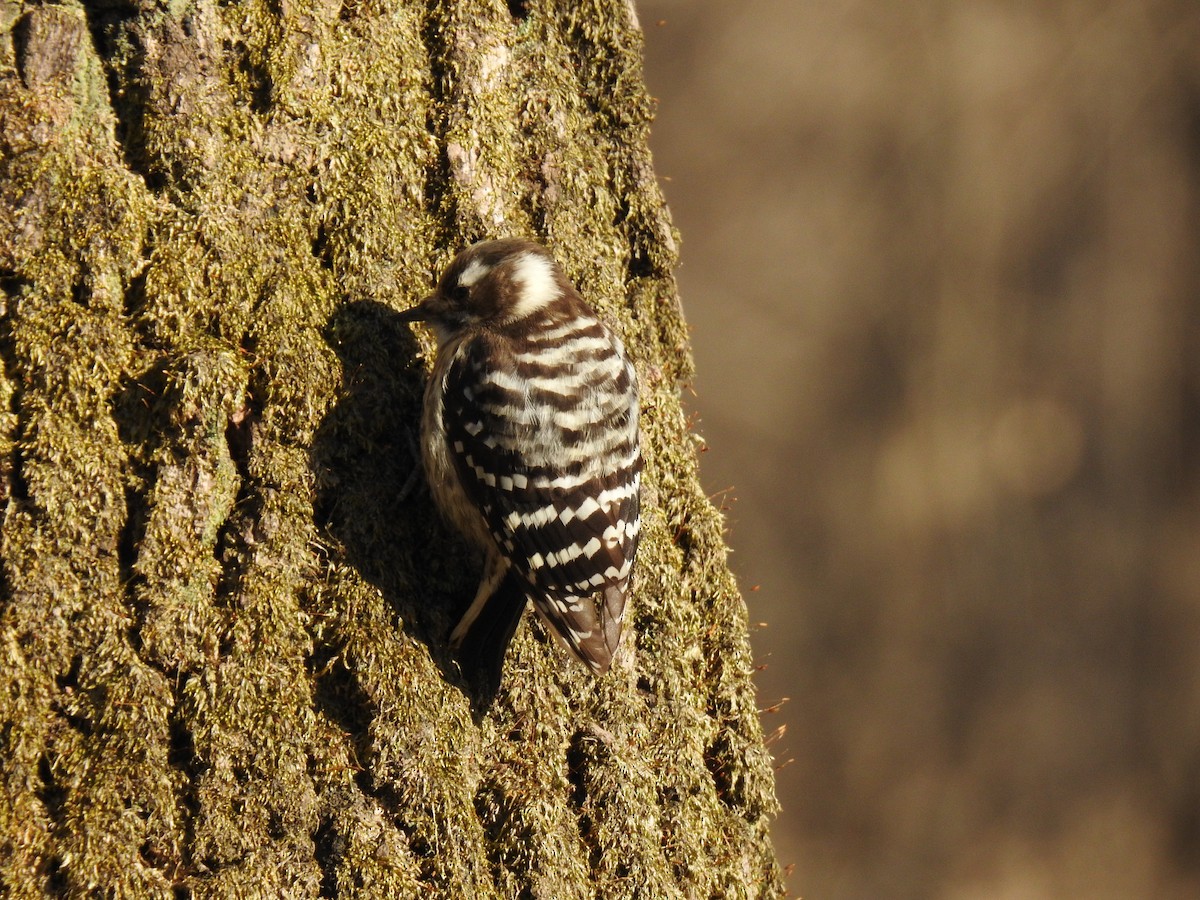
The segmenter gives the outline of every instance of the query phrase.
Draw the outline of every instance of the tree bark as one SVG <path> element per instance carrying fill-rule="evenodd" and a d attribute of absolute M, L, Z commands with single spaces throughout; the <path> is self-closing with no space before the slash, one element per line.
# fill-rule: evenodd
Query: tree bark
<path fill-rule="evenodd" d="M 745 607 L 726 566 L 720 518 L 698 487 L 695 446 L 677 392 L 691 365 L 674 279 L 677 245 L 646 147 L 652 105 L 641 80 L 641 38 L 631 4 L 522 2 L 115 2 L 0 6 L 0 273 L 5 288 L 0 333 L 0 486 L 4 490 L 0 624 L 0 886 L 6 897 L 761 897 L 783 893 L 766 828 L 777 803 L 753 694 Z M 479 564 L 436 514 L 420 477 L 415 438 L 430 341 L 393 321 L 465 242 L 504 235 L 538 236 L 627 343 L 642 381 L 646 453 L 644 533 L 625 646 L 612 673 L 598 680 L 569 660 L 530 616 L 517 631 L 494 705 L 476 717 L 444 638 L 473 591 Z"/>

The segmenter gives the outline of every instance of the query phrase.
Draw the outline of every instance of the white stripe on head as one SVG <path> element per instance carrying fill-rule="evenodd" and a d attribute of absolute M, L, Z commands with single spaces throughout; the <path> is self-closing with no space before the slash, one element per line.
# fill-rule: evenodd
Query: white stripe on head
<path fill-rule="evenodd" d="M 561 290 L 554 274 L 552 261 L 540 254 L 533 252 L 525 252 L 518 257 L 513 264 L 513 278 L 520 286 L 520 294 L 512 309 L 511 318 L 515 320 L 523 318 L 537 311 L 561 296 Z"/>
<path fill-rule="evenodd" d="M 474 259 L 463 270 L 460 274 L 457 281 L 458 286 L 470 288 L 474 285 L 491 271 L 491 267 L 478 259 Z"/>

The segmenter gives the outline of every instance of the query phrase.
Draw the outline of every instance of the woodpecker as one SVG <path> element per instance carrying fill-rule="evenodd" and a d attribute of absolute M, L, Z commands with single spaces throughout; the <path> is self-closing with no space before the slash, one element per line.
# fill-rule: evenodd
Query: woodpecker
<path fill-rule="evenodd" d="M 431 493 L 443 516 L 483 553 L 484 563 L 477 595 L 449 637 L 464 666 L 480 667 L 497 688 L 506 648 L 528 601 L 566 647 L 597 675 L 606 672 L 618 647 L 638 542 L 641 467 L 637 377 L 620 340 L 596 317 L 543 246 L 525 239 L 505 239 L 477 243 L 460 252 L 442 276 L 433 294 L 399 316 L 405 322 L 426 322 L 437 337 L 436 361 L 425 391 L 421 430 L 422 458 Z"/>

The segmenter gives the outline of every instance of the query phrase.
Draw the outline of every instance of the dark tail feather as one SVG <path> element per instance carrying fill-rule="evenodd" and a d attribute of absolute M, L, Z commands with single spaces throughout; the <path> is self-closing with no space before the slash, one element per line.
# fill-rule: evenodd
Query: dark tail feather
<path fill-rule="evenodd" d="M 506 652 L 526 604 L 526 597 L 521 579 L 510 570 L 461 639 L 457 653 L 461 669 L 473 695 L 475 712 L 479 717 L 490 707 L 499 689 Z"/>
<path fill-rule="evenodd" d="M 614 585 L 607 586 L 603 592 L 603 599 L 600 620 L 603 628 L 604 638 L 608 651 L 610 664 L 612 658 L 616 653 L 620 643 L 622 631 L 622 625 L 626 601 L 627 582 L 618 586 Z"/>

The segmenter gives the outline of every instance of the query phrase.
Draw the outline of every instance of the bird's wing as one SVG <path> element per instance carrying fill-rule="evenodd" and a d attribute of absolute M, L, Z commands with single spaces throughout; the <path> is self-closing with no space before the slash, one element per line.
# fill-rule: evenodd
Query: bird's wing
<path fill-rule="evenodd" d="M 465 344 L 447 372 L 443 416 L 449 452 L 467 494 L 482 514 L 497 547 L 528 586 L 528 594 L 539 610 L 573 651 L 596 670 L 606 669 L 619 638 L 625 593 L 637 548 L 641 457 L 637 442 L 637 408 L 609 409 L 595 405 L 596 389 L 564 393 L 546 389 L 543 379 L 526 377 L 501 342 L 484 334 Z M 595 434 L 615 432 L 618 437 L 597 454 Z"/>

